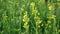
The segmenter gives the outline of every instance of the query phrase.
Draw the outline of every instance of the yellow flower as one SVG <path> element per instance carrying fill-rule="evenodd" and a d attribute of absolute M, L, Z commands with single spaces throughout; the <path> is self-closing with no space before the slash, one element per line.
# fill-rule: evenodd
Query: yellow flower
<path fill-rule="evenodd" d="M 36 16 L 33 18 L 36 20 L 40 20 L 40 17 Z"/>
<path fill-rule="evenodd" d="M 32 13 L 34 15 L 35 15 L 39 12 L 37 10 L 33 10 Z"/>
<path fill-rule="evenodd" d="M 23 22 L 26 22 L 27 16 L 28 15 L 24 15 L 23 18 Z"/>
<path fill-rule="evenodd" d="M 35 5 L 34 1 L 33 3 L 32 1 L 30 4 L 30 7 L 34 7 Z"/>
<path fill-rule="evenodd" d="M 52 10 L 52 6 L 48 6 L 48 9 L 51 10 Z"/>
<path fill-rule="evenodd" d="M 48 4 L 48 9 L 50 10 L 54 10 L 54 9 L 53 5 Z"/>
<path fill-rule="evenodd" d="M 52 15 L 51 18 L 54 19 L 57 17 L 54 15 Z"/>
<path fill-rule="evenodd" d="M 55 15 L 51 15 L 47 18 L 54 19 L 57 17 Z"/>
<path fill-rule="evenodd" d="M 39 19 L 41 18 L 37 16 L 36 17 L 35 15 L 34 19 L 36 22 L 36 24 L 39 24 L 43 21 Z"/>
<path fill-rule="evenodd" d="M 23 22 L 29 22 L 29 18 L 23 18 Z"/>
<path fill-rule="evenodd" d="M 28 23 L 26 21 L 23 26 L 25 29 L 28 29 L 29 27 Z"/>
<path fill-rule="evenodd" d="M 36 23 L 36 24 L 40 24 L 42 21 L 41 20 L 37 20 Z"/>
<path fill-rule="evenodd" d="M 27 12 L 25 12 L 23 18 L 23 22 L 29 22 L 29 20 Z"/>

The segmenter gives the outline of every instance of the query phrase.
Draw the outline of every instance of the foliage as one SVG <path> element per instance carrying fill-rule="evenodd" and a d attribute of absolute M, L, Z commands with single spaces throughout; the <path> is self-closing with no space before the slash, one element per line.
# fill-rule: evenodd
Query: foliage
<path fill-rule="evenodd" d="M 0 34 L 60 34 L 60 13 L 59 15 L 60 11 L 60 1 L 58 0 L 0 0 Z"/>

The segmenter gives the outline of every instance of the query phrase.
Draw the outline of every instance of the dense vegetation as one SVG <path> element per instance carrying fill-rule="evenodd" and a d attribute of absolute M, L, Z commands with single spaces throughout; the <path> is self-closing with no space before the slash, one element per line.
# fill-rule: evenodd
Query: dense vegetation
<path fill-rule="evenodd" d="M 60 11 L 60 0 L 0 0 L 0 34 L 60 34 L 60 13 L 59 15 Z"/>

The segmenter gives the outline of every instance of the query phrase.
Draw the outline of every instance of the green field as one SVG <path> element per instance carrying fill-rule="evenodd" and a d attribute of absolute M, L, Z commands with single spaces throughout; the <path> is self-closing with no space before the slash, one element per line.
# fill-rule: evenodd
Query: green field
<path fill-rule="evenodd" d="M 60 0 L 0 0 L 0 34 L 60 34 Z"/>

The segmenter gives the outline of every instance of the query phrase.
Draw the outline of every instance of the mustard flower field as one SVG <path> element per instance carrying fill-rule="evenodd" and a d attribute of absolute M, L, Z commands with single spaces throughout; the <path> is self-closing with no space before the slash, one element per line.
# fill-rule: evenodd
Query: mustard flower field
<path fill-rule="evenodd" d="M 0 34 L 60 34 L 60 0 L 0 0 Z"/>

